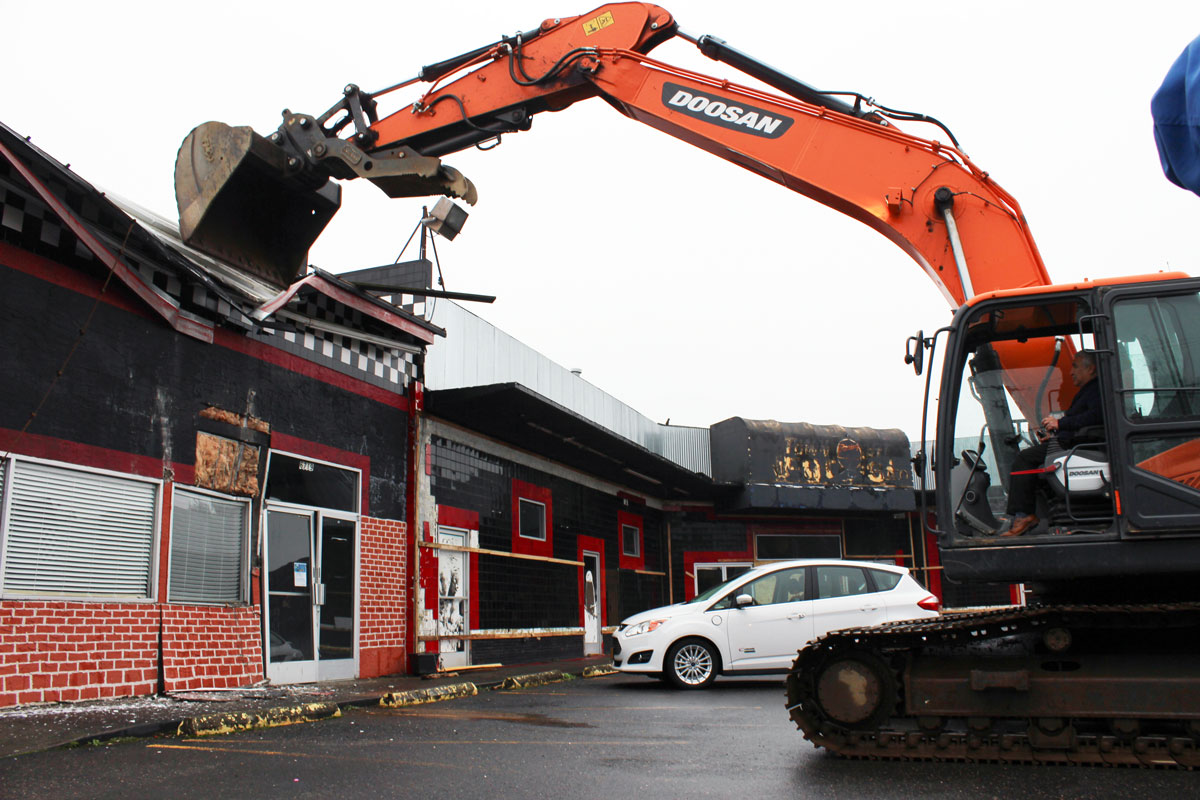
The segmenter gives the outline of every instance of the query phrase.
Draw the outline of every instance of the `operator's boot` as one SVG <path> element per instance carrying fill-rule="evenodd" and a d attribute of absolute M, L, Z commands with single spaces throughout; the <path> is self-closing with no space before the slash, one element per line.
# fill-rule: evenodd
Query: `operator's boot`
<path fill-rule="evenodd" d="M 1039 518 L 1035 515 L 1018 515 L 1008 530 L 999 534 L 999 537 L 1014 537 L 1019 536 L 1036 527 L 1039 522 Z"/>

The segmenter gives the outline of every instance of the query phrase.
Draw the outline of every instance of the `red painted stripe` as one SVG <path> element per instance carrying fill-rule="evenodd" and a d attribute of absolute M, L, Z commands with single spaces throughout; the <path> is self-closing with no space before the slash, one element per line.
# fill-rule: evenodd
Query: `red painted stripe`
<path fill-rule="evenodd" d="M 60 263 L 43 257 L 31 252 L 0 241 L 0 263 L 15 270 L 94 299 L 101 294 L 102 281 Z M 154 318 L 126 292 L 121 284 L 122 289 L 117 291 L 107 290 L 101 297 L 102 302 L 147 318 Z"/>
<path fill-rule="evenodd" d="M 190 484 L 194 483 L 194 466 L 177 462 L 165 462 L 160 459 L 26 432 L 22 435 L 16 430 L 0 428 L 0 453 L 11 451 L 17 454 L 155 479 L 164 479 L 164 469 L 171 469 L 176 482 Z"/>
<path fill-rule="evenodd" d="M 1009 475 L 1030 475 L 1052 473 L 1057 471 L 1058 465 L 1056 464 L 1051 466 L 1027 470 L 1011 471 Z"/>
<path fill-rule="evenodd" d="M 410 409 L 407 396 L 389 391 L 357 379 L 333 369 L 307 360 L 288 352 L 222 328 L 214 330 L 213 344 L 240 353 L 404 411 Z M 0 241 L 0 262 L 18 271 L 93 299 L 99 296 L 101 301 L 113 307 L 150 319 L 156 318 L 123 291 L 100 294 L 101 282 L 76 270 Z"/>
<path fill-rule="evenodd" d="M 29 168 L 0 142 L 0 151 L 46 204 L 77 237 L 89 249 L 123 282 L 148 305 L 163 317 L 177 331 L 207 342 L 211 342 L 213 328 L 209 323 L 184 316 L 176 302 L 159 294 L 146 284 L 139 274 L 127 265 L 117 254 L 113 254 L 91 231 L 87 224 L 74 215 L 67 206 L 44 185 Z M 130 218 L 130 231 L 138 224 Z"/>
<path fill-rule="evenodd" d="M 457 508 L 449 506 L 439 505 L 437 508 L 438 524 L 470 531 L 478 531 L 480 515 L 478 511 Z"/>

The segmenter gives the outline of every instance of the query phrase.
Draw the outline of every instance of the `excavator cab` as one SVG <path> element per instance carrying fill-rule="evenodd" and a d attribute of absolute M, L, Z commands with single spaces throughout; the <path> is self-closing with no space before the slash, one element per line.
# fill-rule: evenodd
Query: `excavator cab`
<path fill-rule="evenodd" d="M 953 515 L 957 535 L 968 537 L 990 537 L 999 533 L 1007 513 L 1010 476 L 1019 453 L 1046 440 L 1046 460 L 1035 465 L 1022 464 L 1023 471 L 1036 473 L 1036 516 L 1044 523 L 1033 535 L 1083 524 L 1079 480 L 1071 481 L 1066 475 L 1077 476 L 1082 455 L 1040 430 L 1042 418 L 1062 414 L 1078 389 L 1067 375 L 1073 353 L 1091 349 L 1094 343 L 1089 306 L 1080 299 L 1039 300 L 981 310 L 966 323 L 970 346 L 963 363 L 953 430 L 955 459 L 951 471 L 951 494 L 955 499 Z M 1107 514 L 1086 513 L 1094 533 L 1106 530 L 1111 523 L 1111 485 L 1095 489 L 1100 504 L 1107 507 Z M 1102 457 L 1103 444 L 1093 442 L 1088 452 L 1093 460 Z M 1047 491 L 1050 481 L 1059 481 L 1056 498 Z"/>
<path fill-rule="evenodd" d="M 1200 285 L 1197 279 L 1140 276 L 1066 287 L 1047 287 L 975 300 L 959 309 L 946 340 L 935 463 L 940 543 L 947 578 L 1004 582 L 1067 581 L 1123 575 L 1137 580 L 1200 565 Z M 1067 410 L 1077 390 L 1068 372 L 1073 358 L 1081 350 L 1094 354 L 1104 423 L 1081 429 L 1059 446 L 1052 438 L 1041 463 L 1032 467 L 1017 461 L 1019 452 L 1039 442 L 1040 420 Z M 1016 465 L 1017 473 L 1035 474 L 1036 527 L 1015 538 L 1000 537 Z"/>

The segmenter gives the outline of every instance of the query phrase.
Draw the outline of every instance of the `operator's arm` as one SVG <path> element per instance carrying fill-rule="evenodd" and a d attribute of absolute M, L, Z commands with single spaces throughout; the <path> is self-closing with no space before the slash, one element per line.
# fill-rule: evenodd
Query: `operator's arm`
<path fill-rule="evenodd" d="M 1080 430 L 1087 427 L 1102 425 L 1103 421 L 1099 381 L 1093 378 L 1079 390 L 1065 414 L 1055 422 L 1053 427 L 1061 443 L 1068 445 Z"/>

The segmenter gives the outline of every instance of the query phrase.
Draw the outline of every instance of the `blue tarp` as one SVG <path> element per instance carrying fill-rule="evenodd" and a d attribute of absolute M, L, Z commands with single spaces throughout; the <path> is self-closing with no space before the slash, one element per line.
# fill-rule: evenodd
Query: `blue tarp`
<path fill-rule="evenodd" d="M 1200 195 L 1200 37 L 1196 37 L 1185 49 L 1169 70 L 1161 86 L 1152 98 L 1151 111 L 1154 122 L 1154 134 L 1164 172 L 1171 181 Z"/>

